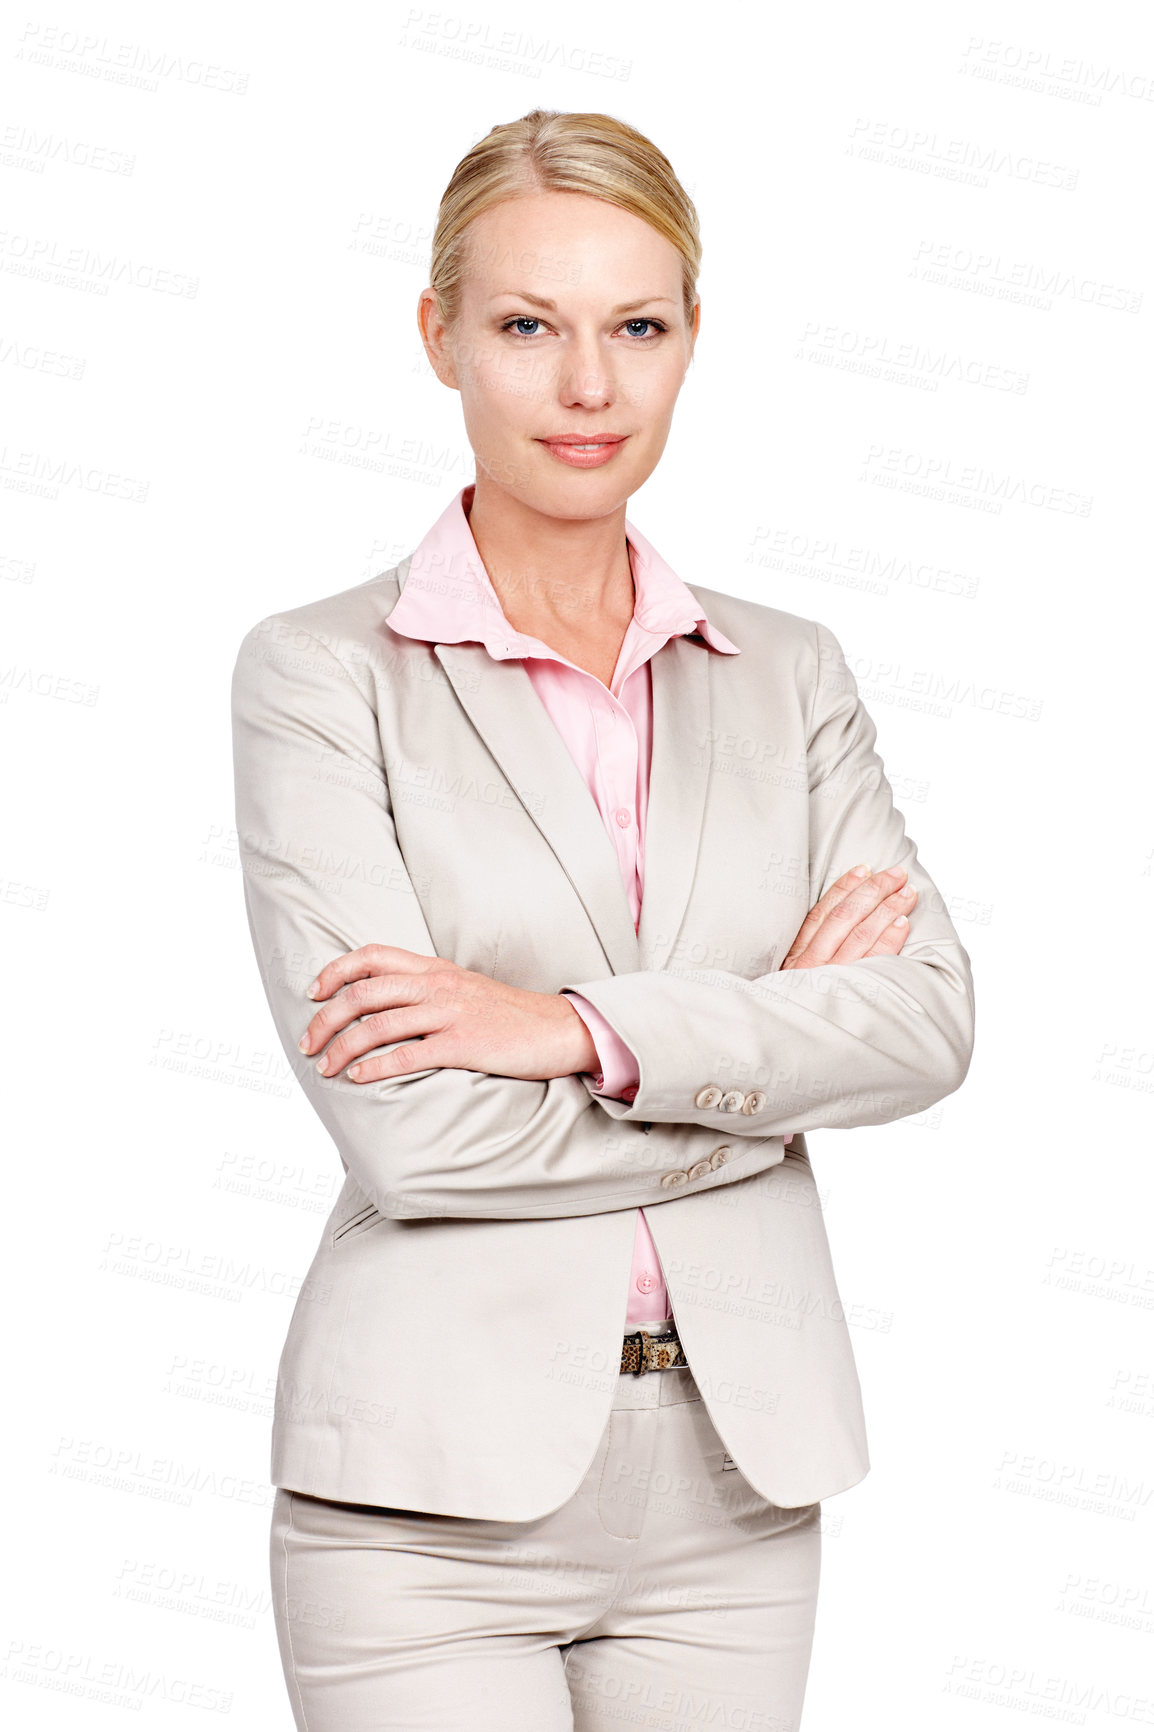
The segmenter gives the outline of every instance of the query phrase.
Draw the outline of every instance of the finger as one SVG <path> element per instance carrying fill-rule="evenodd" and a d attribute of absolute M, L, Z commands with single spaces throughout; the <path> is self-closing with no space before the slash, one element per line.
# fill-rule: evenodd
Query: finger
<path fill-rule="evenodd" d="M 905 875 L 905 868 L 895 867 L 873 875 L 853 889 L 831 910 L 810 942 L 802 960 L 803 966 L 819 966 L 831 961 L 856 926 L 874 911 L 881 901 L 900 887 Z"/>
<path fill-rule="evenodd" d="M 360 1085 L 434 1068 L 457 1067 L 458 1060 L 447 1043 L 435 1034 L 409 1045 L 398 1046 L 388 1053 L 361 1060 L 346 1073 L 350 1080 Z"/>
<path fill-rule="evenodd" d="M 311 1020 L 299 1044 L 301 1052 L 316 1053 L 342 1030 L 375 1013 L 428 1003 L 432 997 L 428 976 L 403 973 L 373 975 L 356 979 L 340 990 L 319 1009 Z"/>
<path fill-rule="evenodd" d="M 341 955 L 326 966 L 307 990 L 308 996 L 315 999 L 325 999 L 340 988 L 358 979 L 388 971 L 422 972 L 439 964 L 443 959 L 425 956 L 400 947 L 377 944 L 369 944 Z"/>
<path fill-rule="evenodd" d="M 898 916 L 910 917 L 917 900 L 917 892 L 908 885 L 886 897 L 872 913 L 861 920 L 830 959 L 837 963 L 846 963 L 861 959 L 868 955 L 879 937 L 888 930 Z"/>
<path fill-rule="evenodd" d="M 898 916 L 883 931 L 873 945 L 868 954 L 872 956 L 898 954 L 909 935 L 911 929 L 908 917 Z"/>
<path fill-rule="evenodd" d="M 852 890 L 860 885 L 869 875 L 869 867 L 864 865 L 854 868 L 842 875 L 826 892 L 808 913 L 783 962 L 782 966 L 805 949 L 829 912 Z"/>
<path fill-rule="evenodd" d="M 443 1031 L 444 1017 L 432 1006 L 406 1006 L 367 1017 L 339 1036 L 317 1060 L 316 1069 L 328 1078 L 336 1077 L 348 1065 L 378 1047 L 412 1039 L 422 1045 L 420 1037 Z"/>
<path fill-rule="evenodd" d="M 843 874 L 830 888 L 809 913 L 782 964 L 784 968 L 809 948 L 816 933 L 833 910 L 841 906 L 850 894 L 883 878 L 883 874 L 871 874 L 867 866 L 858 866 Z M 811 966 L 824 959 L 824 955 L 806 957 L 806 965 Z M 892 874 L 902 874 L 902 867 L 885 869 Z M 900 883 L 900 877 L 893 877 L 891 884 Z M 884 885 L 881 891 L 875 890 L 873 895 L 884 894 Z M 868 907 L 869 903 L 859 902 L 858 907 Z"/>

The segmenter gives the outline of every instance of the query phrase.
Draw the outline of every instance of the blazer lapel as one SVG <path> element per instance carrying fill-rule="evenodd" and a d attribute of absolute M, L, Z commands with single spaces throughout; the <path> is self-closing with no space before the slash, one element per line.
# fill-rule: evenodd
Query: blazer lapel
<path fill-rule="evenodd" d="M 438 644 L 433 647 L 466 713 L 568 876 L 595 929 L 614 974 L 664 966 L 681 924 L 692 885 L 704 816 L 710 757 L 709 647 L 674 637 L 650 659 L 653 696 L 652 752 L 645 846 L 644 887 L 639 933 L 635 930 L 616 856 L 591 793 L 519 660 L 494 661 L 480 644 Z"/>
<path fill-rule="evenodd" d="M 482 644 L 434 644 L 434 648 L 464 710 L 568 876 L 597 933 L 613 972 L 634 972 L 639 966 L 638 940 L 617 859 L 592 796 L 572 756 L 535 691 L 521 661 L 492 659 Z M 516 862 L 509 861 L 507 870 L 516 871 Z"/>
<path fill-rule="evenodd" d="M 714 652 L 706 645 L 675 636 L 650 659 L 653 702 L 652 747 L 644 854 L 644 884 L 639 934 L 642 969 L 664 969 L 683 920 L 694 878 L 704 820 L 711 759 L 710 662 Z"/>

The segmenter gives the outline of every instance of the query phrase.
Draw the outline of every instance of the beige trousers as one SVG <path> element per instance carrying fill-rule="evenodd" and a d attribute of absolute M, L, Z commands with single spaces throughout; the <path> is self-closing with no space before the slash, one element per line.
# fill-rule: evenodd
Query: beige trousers
<path fill-rule="evenodd" d="M 275 1618 L 285 1675 L 298 1732 L 606 1732 L 637 1726 L 655 1732 L 798 1732 L 811 1650 L 820 1566 L 820 1503 L 785 1510 L 763 1500 L 729 1461 L 689 1368 L 620 1377 L 606 1429 L 582 1485 L 561 1508 L 529 1523 L 483 1520 L 329 1501 L 277 1488 L 270 1545 Z"/>

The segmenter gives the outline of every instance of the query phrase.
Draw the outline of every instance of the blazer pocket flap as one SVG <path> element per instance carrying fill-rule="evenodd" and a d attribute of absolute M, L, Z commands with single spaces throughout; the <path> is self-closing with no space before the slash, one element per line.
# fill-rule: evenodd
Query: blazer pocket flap
<path fill-rule="evenodd" d="M 374 1204 L 366 1204 L 350 1217 L 331 1230 L 330 1243 L 334 1245 L 341 1239 L 367 1229 L 383 1218 Z"/>

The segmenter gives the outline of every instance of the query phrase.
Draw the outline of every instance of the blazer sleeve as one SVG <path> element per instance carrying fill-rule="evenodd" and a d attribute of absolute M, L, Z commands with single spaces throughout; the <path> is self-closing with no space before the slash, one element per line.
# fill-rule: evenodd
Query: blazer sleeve
<path fill-rule="evenodd" d="M 231 683 L 237 832 L 247 916 L 264 989 L 283 1050 L 307 1097 L 336 1144 L 344 1166 L 380 1213 L 395 1217 L 539 1218 L 608 1212 L 670 1199 L 661 1179 L 671 1167 L 685 1169 L 709 1153 L 699 1126 L 620 1127 L 576 1075 L 534 1081 L 438 1066 L 363 1085 L 321 1075 L 297 1044 L 317 1008 L 306 989 L 324 964 L 369 942 L 392 944 L 429 957 L 437 953 L 398 844 L 371 675 L 356 663 L 351 670 L 325 641 L 274 614 L 251 628 L 240 646 Z M 769 1139 L 761 1146 L 677 1185 L 677 1197 L 743 1179 L 780 1159 L 780 1149 Z M 375 1046 L 380 1054 L 404 1042 Z"/>
<path fill-rule="evenodd" d="M 902 864 L 919 894 L 901 953 L 799 970 L 776 970 L 752 979 L 719 969 L 642 971 L 562 986 L 588 998 L 634 1052 L 641 1073 L 633 1102 L 603 1100 L 603 1110 L 620 1121 L 691 1121 L 740 1138 L 884 1123 L 925 1110 L 960 1086 L 968 1071 L 974 1040 L 974 995 L 969 957 L 906 829 L 875 746 L 876 732 L 838 640 L 827 627 L 815 621 L 816 677 L 807 723 L 810 908 L 842 874 L 863 860 L 875 870 Z M 695 1096 L 708 1084 L 767 1093 L 767 1103 L 754 1115 L 699 1108 Z"/>

